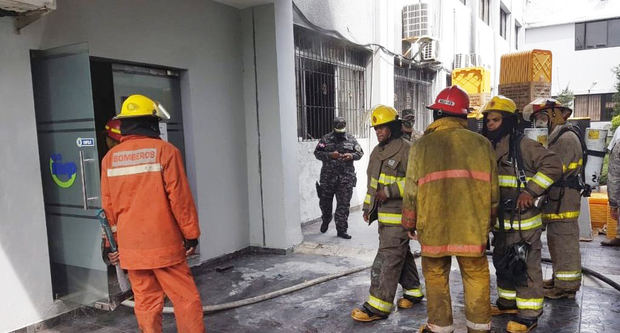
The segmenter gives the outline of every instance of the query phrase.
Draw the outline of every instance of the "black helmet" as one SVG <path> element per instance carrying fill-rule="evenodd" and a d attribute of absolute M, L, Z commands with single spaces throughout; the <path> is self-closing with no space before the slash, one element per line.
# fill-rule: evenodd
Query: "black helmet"
<path fill-rule="evenodd" d="M 345 133 L 346 131 L 346 121 L 344 117 L 335 117 L 334 120 L 334 131 L 338 133 Z"/>

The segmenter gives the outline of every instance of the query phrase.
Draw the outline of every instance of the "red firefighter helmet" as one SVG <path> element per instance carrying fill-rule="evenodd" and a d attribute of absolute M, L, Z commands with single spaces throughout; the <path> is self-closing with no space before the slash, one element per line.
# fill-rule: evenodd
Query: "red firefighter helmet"
<path fill-rule="evenodd" d="M 112 139 L 119 142 L 121 141 L 121 133 L 120 129 L 121 121 L 118 119 L 111 119 L 106 123 L 105 127 L 106 135 Z"/>
<path fill-rule="evenodd" d="M 455 115 L 459 116 L 462 115 L 467 115 L 469 112 L 469 97 L 467 93 L 461 88 L 457 85 L 453 85 L 442 90 L 437 96 L 434 104 L 427 106 L 428 109 L 435 110 L 439 110 L 446 114 Z"/>

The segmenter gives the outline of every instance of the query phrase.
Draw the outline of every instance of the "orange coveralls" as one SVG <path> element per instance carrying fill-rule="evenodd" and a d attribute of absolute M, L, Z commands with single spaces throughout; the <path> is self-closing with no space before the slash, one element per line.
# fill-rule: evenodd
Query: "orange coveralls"
<path fill-rule="evenodd" d="M 101 178 L 102 206 L 111 225 L 116 231 L 121 267 L 128 270 L 135 301 L 135 313 L 140 330 L 145 333 L 162 333 L 162 312 L 165 293 L 173 303 L 179 333 L 205 332 L 200 296 L 186 261 L 184 239 L 197 239 L 200 234 L 197 212 L 184 170 L 180 151 L 171 144 L 160 139 L 136 135 L 122 136 L 120 144 L 112 148 L 103 159 Z"/>

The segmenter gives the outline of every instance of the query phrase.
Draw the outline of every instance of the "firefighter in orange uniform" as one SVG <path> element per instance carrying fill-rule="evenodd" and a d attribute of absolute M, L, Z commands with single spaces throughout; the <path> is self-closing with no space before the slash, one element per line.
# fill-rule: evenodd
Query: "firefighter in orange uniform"
<path fill-rule="evenodd" d="M 161 105 L 142 95 L 132 95 L 126 99 L 117 118 L 121 121 L 122 142 L 110 150 L 103 159 L 101 180 L 102 206 L 117 238 L 119 251 L 108 255 L 113 264 L 119 261 L 122 268 L 127 269 L 135 300 L 135 312 L 139 328 L 144 333 L 162 332 L 162 313 L 165 295 L 173 302 L 178 332 L 191 333 L 205 331 L 201 300 L 186 259 L 195 251 L 200 233 L 197 213 L 184 170 L 180 151 L 171 144 L 159 139 L 159 119 L 170 119 L 169 115 Z"/>

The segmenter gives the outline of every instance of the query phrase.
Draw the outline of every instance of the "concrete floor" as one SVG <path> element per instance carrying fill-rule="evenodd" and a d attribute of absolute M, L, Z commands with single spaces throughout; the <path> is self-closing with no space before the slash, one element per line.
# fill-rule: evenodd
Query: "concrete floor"
<path fill-rule="evenodd" d="M 212 266 L 204 265 L 193 269 L 204 304 L 217 304 L 255 296 L 290 286 L 321 276 L 372 263 L 378 242 L 376 224 L 368 226 L 363 222 L 359 211 L 352 211 L 350 218 L 349 233 L 354 237 L 350 241 L 336 238 L 333 223 L 326 234 L 320 234 L 318 223 L 303 227 L 305 240 L 293 253 L 285 255 L 248 254 Z M 426 319 L 425 302 L 409 310 L 397 310 L 386 320 L 369 323 L 357 323 L 350 318 L 350 313 L 353 308 L 362 304 L 367 297 L 369 282 L 369 269 L 270 300 L 239 308 L 206 315 L 205 320 L 208 332 L 415 332 Z M 544 313 L 540 319 L 536 332 L 620 332 L 620 292 L 586 276 L 575 300 L 545 301 Z M 84 309 L 41 332 L 134 332 L 138 330 L 131 308 L 121 307 L 112 312 Z M 600 235 L 595 241 L 581 244 L 583 265 L 605 274 L 620 283 L 620 249 L 600 247 L 599 241 L 603 239 Z M 463 291 L 458 267 L 453 259 L 451 286 L 456 332 L 466 332 L 463 304 Z M 173 315 L 163 315 L 164 332 L 175 332 L 176 328 Z M 502 333 L 509 316 L 493 317 L 493 326 L 495 331 Z M 492 273 L 492 300 L 496 300 L 495 279 Z M 230 270 L 216 272 L 217 267 L 232 266 Z M 543 265 L 545 276 L 550 276 L 550 267 Z M 412 242 L 412 250 L 419 250 L 419 244 Z M 545 249 L 543 256 L 549 256 Z"/>

